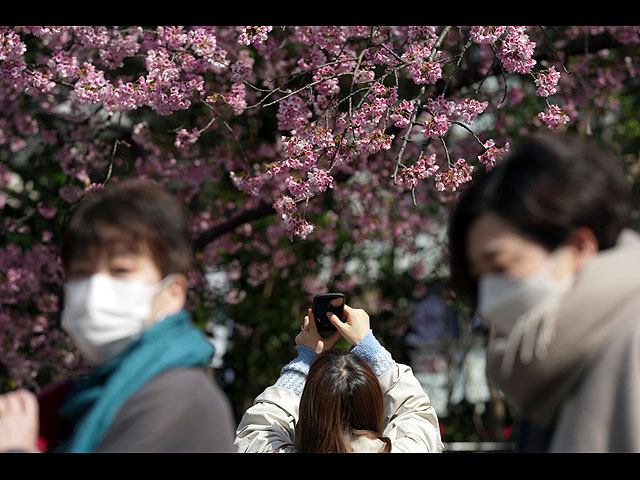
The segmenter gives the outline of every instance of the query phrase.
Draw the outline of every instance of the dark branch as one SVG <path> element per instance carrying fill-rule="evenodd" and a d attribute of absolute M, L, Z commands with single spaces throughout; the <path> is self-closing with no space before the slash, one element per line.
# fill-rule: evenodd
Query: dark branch
<path fill-rule="evenodd" d="M 245 223 L 254 221 L 271 215 L 276 213 L 272 205 L 262 201 L 256 208 L 250 210 L 246 210 L 232 217 L 224 223 L 213 227 L 199 235 L 194 242 L 194 251 L 201 252 L 209 243 L 223 235 L 232 231 L 239 226 Z"/>

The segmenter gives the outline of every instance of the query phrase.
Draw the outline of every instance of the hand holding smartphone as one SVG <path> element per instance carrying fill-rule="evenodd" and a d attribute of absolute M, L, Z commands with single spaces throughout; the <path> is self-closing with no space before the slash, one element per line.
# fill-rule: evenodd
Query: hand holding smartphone
<path fill-rule="evenodd" d="M 327 315 L 329 312 L 334 314 L 339 318 L 344 321 L 343 314 L 346 301 L 346 296 L 341 293 L 327 293 L 314 296 L 312 308 L 312 312 L 315 319 L 317 329 L 320 334 L 323 335 L 331 334 L 336 331 L 336 327 L 332 324 Z"/>

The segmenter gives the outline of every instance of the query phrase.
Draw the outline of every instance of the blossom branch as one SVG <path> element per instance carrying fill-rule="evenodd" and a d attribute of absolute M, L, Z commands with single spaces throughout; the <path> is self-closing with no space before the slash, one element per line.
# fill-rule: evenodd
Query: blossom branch
<path fill-rule="evenodd" d="M 410 122 L 406 132 L 402 139 L 402 144 L 396 158 L 396 163 L 392 176 L 394 184 L 397 184 L 397 177 L 399 166 L 405 151 L 413 125 L 417 117 L 419 109 L 418 106 L 422 103 L 422 99 L 427 88 L 423 85 L 420 90 L 414 101 L 414 109 L 411 115 Z M 429 57 L 429 61 L 433 61 L 438 50 L 453 26 L 445 26 L 434 45 Z"/>

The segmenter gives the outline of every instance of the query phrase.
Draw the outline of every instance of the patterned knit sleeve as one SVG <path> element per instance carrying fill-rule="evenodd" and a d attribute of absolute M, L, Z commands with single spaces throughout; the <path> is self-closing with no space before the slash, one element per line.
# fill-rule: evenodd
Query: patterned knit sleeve
<path fill-rule="evenodd" d="M 311 361 L 317 356 L 316 352 L 309 348 L 304 346 L 298 345 L 296 348 L 298 354 L 296 358 L 287 364 L 282 368 L 281 373 L 275 385 L 286 389 L 292 392 L 299 397 L 302 393 L 305 383 Z"/>
<path fill-rule="evenodd" d="M 367 363 L 372 369 L 377 377 L 380 377 L 397 365 L 390 354 L 378 341 L 370 330 L 365 336 L 351 351 L 367 362 Z"/>

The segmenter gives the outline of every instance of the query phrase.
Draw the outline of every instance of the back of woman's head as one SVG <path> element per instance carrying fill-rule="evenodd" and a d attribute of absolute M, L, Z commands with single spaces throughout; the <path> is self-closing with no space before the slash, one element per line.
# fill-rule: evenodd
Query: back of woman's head
<path fill-rule="evenodd" d="M 343 453 L 352 451 L 349 443 L 355 436 L 364 434 L 376 437 L 386 443 L 386 451 L 390 450 L 390 441 L 381 435 L 384 421 L 384 406 L 383 397 L 379 381 L 369 366 L 358 356 L 345 350 L 335 349 L 321 353 L 311 364 L 300 402 L 299 419 L 297 430 L 297 444 L 299 452 L 332 453 Z"/>
<path fill-rule="evenodd" d="M 552 134 L 524 141 L 491 171 L 477 178 L 462 192 L 451 217 L 449 235 L 450 267 L 454 288 L 472 301 L 476 302 L 477 280 L 471 277 L 466 251 L 467 234 L 474 221 L 484 214 L 490 212 L 498 215 L 507 221 L 524 235 L 551 251 L 563 244 L 575 228 L 586 227 L 593 232 L 600 250 L 612 247 L 623 229 L 628 225 L 630 217 L 630 187 L 619 159 L 598 145 L 579 137 Z"/>

